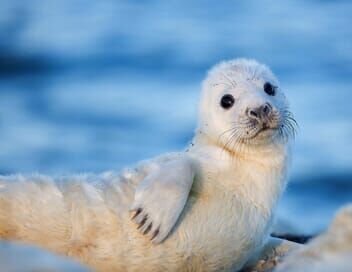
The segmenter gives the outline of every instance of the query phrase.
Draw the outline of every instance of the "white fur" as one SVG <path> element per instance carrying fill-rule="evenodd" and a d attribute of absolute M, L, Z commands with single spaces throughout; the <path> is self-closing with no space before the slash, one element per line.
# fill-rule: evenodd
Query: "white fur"
<path fill-rule="evenodd" d="M 186 152 L 168 154 L 140 164 L 134 169 L 128 169 L 119 174 L 111 172 L 98 175 L 85 175 L 55 179 L 37 175 L 32 177 L 14 176 L 0 178 L 0 237 L 25 241 L 39 245 L 58 253 L 74 257 L 100 271 L 203 271 L 238 270 L 262 247 L 269 234 L 277 201 L 284 187 L 288 157 L 287 137 L 280 137 L 276 129 L 259 133 L 257 127 L 246 134 L 247 128 L 241 127 L 236 135 L 238 141 L 229 142 L 231 134 L 226 133 L 232 125 L 242 123 L 247 107 L 255 107 L 268 102 L 279 112 L 288 107 L 285 98 L 279 87 L 275 96 L 269 96 L 263 92 L 263 85 L 267 80 L 278 86 L 277 81 L 268 68 L 254 61 L 241 59 L 222 63 L 212 69 L 203 84 L 199 123 L 192 145 Z M 236 99 L 235 105 L 227 111 L 220 107 L 220 98 L 226 93 L 231 93 Z M 146 228 L 138 230 L 135 223 L 140 223 L 145 214 L 153 227 L 147 237 L 141 234 Z M 143 207 L 143 212 L 132 221 L 130 210 Z M 150 242 L 150 236 L 160 225 L 160 231 L 155 244 Z"/>
<path fill-rule="evenodd" d="M 153 168 L 149 175 L 142 181 L 136 189 L 134 200 L 131 210 L 135 212 L 139 209 L 143 209 L 132 218 L 139 226 L 140 230 L 144 235 L 148 234 L 153 243 L 160 243 L 167 237 L 182 212 L 187 200 L 194 179 L 195 171 L 194 166 L 191 159 L 184 154 L 178 154 L 171 159 L 162 158 L 162 161 L 157 163 L 150 163 Z M 144 224 L 141 223 L 145 220 Z"/>

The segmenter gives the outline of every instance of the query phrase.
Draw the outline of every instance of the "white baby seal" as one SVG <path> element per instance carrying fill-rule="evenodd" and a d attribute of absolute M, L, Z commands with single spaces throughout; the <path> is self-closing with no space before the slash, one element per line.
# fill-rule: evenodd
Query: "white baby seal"
<path fill-rule="evenodd" d="M 0 178 L 0 237 L 36 244 L 60 254 L 74 257 L 98 271 L 237 271 L 258 255 L 269 238 L 275 207 L 284 187 L 289 156 L 288 144 L 295 131 L 295 122 L 290 112 L 283 92 L 276 78 L 267 67 L 253 60 L 240 59 L 220 63 L 211 69 L 203 84 L 198 125 L 194 139 L 185 152 L 167 154 L 139 164 L 136 168 L 124 170 L 120 175 L 112 172 L 96 175 L 83 175 L 55 178 L 38 175 L 30 176 L 8 176 Z"/>

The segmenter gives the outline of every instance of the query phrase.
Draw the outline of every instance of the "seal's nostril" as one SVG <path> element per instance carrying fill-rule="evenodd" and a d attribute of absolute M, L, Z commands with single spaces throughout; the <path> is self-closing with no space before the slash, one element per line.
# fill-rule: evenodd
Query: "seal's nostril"
<path fill-rule="evenodd" d="M 271 110 L 271 106 L 270 104 L 266 104 L 261 107 L 261 111 L 263 116 L 268 116 L 270 114 Z"/>
<path fill-rule="evenodd" d="M 263 111 L 266 115 L 269 111 L 269 108 L 266 104 L 263 109 Z"/>
<path fill-rule="evenodd" d="M 250 110 L 249 112 L 250 116 L 257 117 L 258 117 L 258 113 L 256 111 Z"/>

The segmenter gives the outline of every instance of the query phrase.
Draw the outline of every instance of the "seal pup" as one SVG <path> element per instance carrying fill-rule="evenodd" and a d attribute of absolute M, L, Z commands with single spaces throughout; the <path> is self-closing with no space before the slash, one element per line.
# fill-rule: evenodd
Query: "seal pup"
<path fill-rule="evenodd" d="M 38 175 L 30 176 L 9 176 L 0 178 L 0 237 L 36 244 L 63 255 L 72 256 L 99 271 L 237 271 L 260 256 L 262 249 L 266 248 L 277 202 L 284 188 L 289 157 L 289 143 L 295 131 L 295 123 L 279 83 L 268 67 L 253 60 L 238 59 L 220 63 L 210 70 L 202 86 L 198 126 L 193 140 L 187 151 L 167 154 L 139 164 L 136 168 L 124 170 L 119 174 L 112 172 L 95 175 L 84 175 L 56 178 Z"/>

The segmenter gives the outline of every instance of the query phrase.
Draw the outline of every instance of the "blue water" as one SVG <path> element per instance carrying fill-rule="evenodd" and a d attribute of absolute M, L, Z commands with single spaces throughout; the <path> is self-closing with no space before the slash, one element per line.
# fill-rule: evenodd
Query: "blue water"
<path fill-rule="evenodd" d="M 294 150 L 290 185 L 279 208 L 279 217 L 295 230 L 308 233 L 320 231 L 327 225 L 337 207 L 352 200 L 352 15 L 352 1 L 279 1 L 172 1 L 150 0 L 139 1 L 39 0 L 26 1 L 12 0 L 0 0 L 0 172 L 4 174 L 18 172 L 41 172 L 51 174 L 79 172 L 95 172 L 123 167 L 164 152 L 181 149 L 190 141 L 196 122 L 198 91 L 207 69 L 220 60 L 241 57 L 254 58 L 269 65 L 277 75 L 286 91 L 300 128 Z"/>

